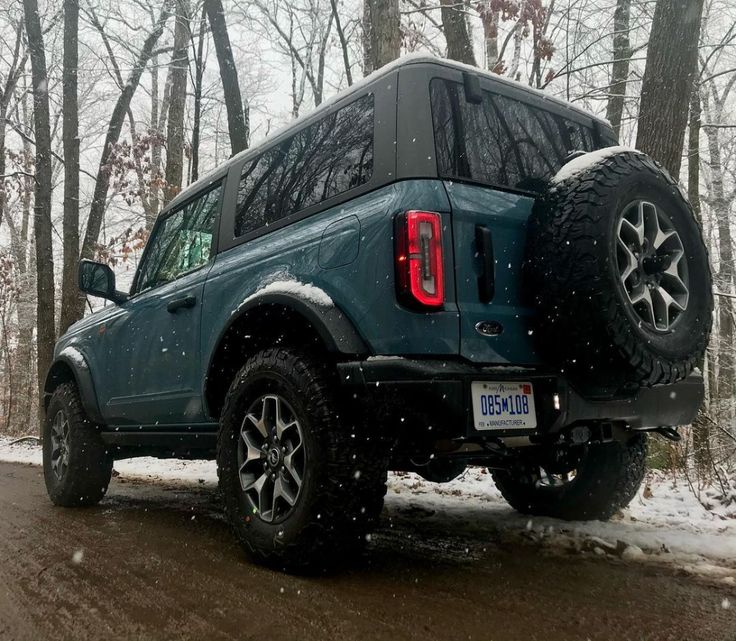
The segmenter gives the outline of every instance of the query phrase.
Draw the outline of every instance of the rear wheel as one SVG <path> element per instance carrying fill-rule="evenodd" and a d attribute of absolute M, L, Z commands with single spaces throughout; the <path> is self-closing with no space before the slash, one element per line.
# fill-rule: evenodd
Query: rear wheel
<path fill-rule="evenodd" d="M 562 456 L 542 456 L 530 457 L 511 469 L 493 471 L 493 478 L 499 490 L 507 502 L 519 512 L 540 516 L 547 516 L 569 520 L 605 520 L 630 503 L 639 488 L 646 470 L 647 438 L 645 434 L 637 434 L 626 442 L 612 442 L 572 447 L 564 451 Z"/>
<path fill-rule="evenodd" d="M 337 383 L 331 370 L 317 359 L 293 348 L 267 349 L 251 357 L 237 375 L 228 393 L 222 416 L 217 455 L 219 484 L 227 515 L 241 544 L 254 560 L 287 571 L 324 570 L 364 543 L 382 510 L 388 463 L 378 438 L 370 437 L 334 394 Z"/>
<path fill-rule="evenodd" d="M 68 507 L 93 505 L 99 502 L 106 493 L 112 474 L 113 461 L 100 436 L 98 426 L 91 422 L 82 405 L 76 386 L 72 383 L 66 383 L 56 387 L 48 406 L 43 431 L 43 461 L 44 477 L 48 495 L 54 504 Z"/>

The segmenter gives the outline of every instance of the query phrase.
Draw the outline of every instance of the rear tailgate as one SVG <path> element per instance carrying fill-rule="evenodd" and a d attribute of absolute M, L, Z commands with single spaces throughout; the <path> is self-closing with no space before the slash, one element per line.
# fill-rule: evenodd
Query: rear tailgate
<path fill-rule="evenodd" d="M 454 250 L 456 299 L 460 315 L 460 354 L 473 362 L 496 364 L 532 365 L 540 362 L 535 352 L 532 325 L 533 310 L 524 304 L 523 296 L 522 269 L 526 240 L 527 222 L 534 200 L 529 197 L 500 191 L 487 187 L 447 181 L 445 185 L 452 209 L 452 227 Z"/>

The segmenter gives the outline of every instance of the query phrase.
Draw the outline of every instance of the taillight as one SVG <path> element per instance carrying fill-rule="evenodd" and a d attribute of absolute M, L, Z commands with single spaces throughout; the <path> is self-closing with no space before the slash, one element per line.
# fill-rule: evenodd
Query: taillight
<path fill-rule="evenodd" d="M 409 211 L 396 216 L 396 267 L 398 292 L 401 302 L 411 306 L 425 308 L 442 308 L 444 301 L 444 273 L 441 228 L 441 217 L 438 213 L 419 211 Z"/>

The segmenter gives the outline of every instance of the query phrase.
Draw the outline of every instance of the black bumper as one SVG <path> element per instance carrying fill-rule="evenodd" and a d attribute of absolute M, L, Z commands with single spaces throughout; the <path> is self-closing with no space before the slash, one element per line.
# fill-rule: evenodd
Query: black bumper
<path fill-rule="evenodd" d="M 553 433 L 573 424 L 597 421 L 626 423 L 630 429 L 643 429 L 664 426 L 687 425 L 693 421 L 704 397 L 704 387 L 702 375 L 695 373 L 677 384 L 640 389 L 629 395 L 610 398 L 586 398 L 562 377 L 532 369 L 503 366 L 497 367 L 481 367 L 458 361 L 432 360 L 379 357 L 372 359 L 339 363 L 338 370 L 342 384 L 362 388 L 383 398 L 393 398 L 408 409 L 419 405 L 454 422 L 465 426 L 466 434 L 478 434 L 474 428 L 470 387 L 472 381 L 517 381 L 532 382 L 534 389 L 538 432 Z M 518 429 L 505 434 L 519 434 Z M 493 432 L 501 436 L 505 432 Z"/>

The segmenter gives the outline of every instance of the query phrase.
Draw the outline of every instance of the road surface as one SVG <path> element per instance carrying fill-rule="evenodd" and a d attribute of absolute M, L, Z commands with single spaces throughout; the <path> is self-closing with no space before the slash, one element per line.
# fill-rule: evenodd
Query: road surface
<path fill-rule="evenodd" d="M 114 479 L 108 496 L 98 508 L 72 510 L 52 507 L 46 496 L 40 467 L 0 462 L 0 640 L 187 639 L 212 641 L 217 639 L 290 640 L 422 640 L 543 641 L 610 640 L 736 641 L 736 591 L 648 565 L 585 557 L 543 554 L 530 545 L 476 539 L 468 542 L 474 554 L 464 555 L 463 533 L 422 530 L 411 514 L 388 514 L 363 557 L 350 566 L 328 576 L 307 578 L 282 575 L 253 565 L 244 558 L 221 517 L 213 488 Z M 724 609 L 724 598 L 734 605 Z"/>

